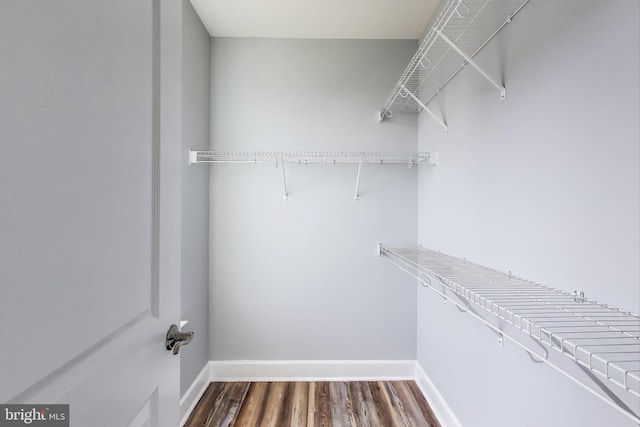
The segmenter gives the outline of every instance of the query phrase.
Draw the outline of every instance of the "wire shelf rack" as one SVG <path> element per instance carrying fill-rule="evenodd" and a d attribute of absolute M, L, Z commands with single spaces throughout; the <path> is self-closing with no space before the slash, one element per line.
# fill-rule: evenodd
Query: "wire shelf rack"
<path fill-rule="evenodd" d="M 437 165 L 437 150 L 431 153 L 427 152 L 352 152 L 342 151 L 330 152 L 308 151 L 203 151 L 189 150 L 189 164 L 205 163 L 212 164 L 218 163 L 237 164 L 251 164 L 270 163 L 280 167 L 282 179 L 283 199 L 288 201 L 287 183 L 284 164 L 311 165 L 309 164 L 321 165 L 356 164 L 357 168 L 354 196 L 355 201 L 359 200 L 359 189 L 362 166 L 369 164 L 406 164 L 409 168 L 416 164 L 428 163 Z"/>
<path fill-rule="evenodd" d="M 503 321 L 528 335 L 542 347 L 555 350 L 572 360 L 588 372 L 636 398 L 640 397 L 640 316 L 584 297 L 584 293 L 580 291 L 570 293 L 472 263 L 468 261 L 420 247 L 393 248 L 380 245 L 378 249 L 379 254 L 446 298 L 448 292 L 454 294 L 464 304 L 455 304 L 473 313 L 472 307 L 480 308 L 485 314 L 484 318 Z M 596 392 L 594 387 L 589 386 L 546 359 L 547 353 L 540 361 L 545 362 L 630 418 L 640 424 L 638 415 Z M 532 353 L 538 354 L 521 344 L 519 345 Z M 509 337 L 513 342 L 518 338 Z"/>
<path fill-rule="evenodd" d="M 302 151 L 196 151 L 190 150 L 190 164 L 199 163 L 251 163 L 308 164 L 410 164 L 419 164 L 430 160 L 433 164 L 434 156 L 427 152 L 348 152 L 344 151 L 338 152 Z"/>
<path fill-rule="evenodd" d="M 526 4 L 529 0 L 448 0 L 438 17 L 388 97 L 383 108 L 379 112 L 379 120 L 382 121 L 393 116 L 394 112 L 418 112 L 425 110 L 447 130 L 446 123 L 434 114 L 426 105 L 466 66 L 470 64 L 480 72 L 493 85 L 499 90 L 502 100 L 506 95 L 506 90 L 503 85 L 492 78 L 479 67 L 473 59 Z"/>

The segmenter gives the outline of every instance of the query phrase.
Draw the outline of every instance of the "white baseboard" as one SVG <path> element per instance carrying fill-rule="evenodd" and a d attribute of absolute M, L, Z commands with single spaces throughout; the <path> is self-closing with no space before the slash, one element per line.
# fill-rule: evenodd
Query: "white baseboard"
<path fill-rule="evenodd" d="M 297 360 L 295 361 L 211 361 L 211 377 L 217 381 L 329 381 L 366 380 L 390 380 L 415 379 L 415 361 L 411 360 L 323 360 L 317 361 Z"/>
<path fill-rule="evenodd" d="M 436 417 L 442 426 L 443 427 L 462 427 L 462 425 L 452 410 L 426 373 L 417 361 L 415 361 L 416 374 L 415 379 L 416 383 L 427 400 Z"/>
<path fill-rule="evenodd" d="M 211 373 L 210 366 L 211 362 L 208 362 L 203 368 L 189 388 L 182 397 L 180 401 L 180 417 L 181 419 L 180 426 L 184 426 L 194 408 L 204 393 L 211 381 Z"/>

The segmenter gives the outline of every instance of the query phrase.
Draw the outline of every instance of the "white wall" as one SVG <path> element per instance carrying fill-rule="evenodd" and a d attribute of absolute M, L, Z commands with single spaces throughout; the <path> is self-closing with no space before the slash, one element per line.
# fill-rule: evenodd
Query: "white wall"
<path fill-rule="evenodd" d="M 213 360 L 360 359 L 415 359 L 416 291 L 413 281 L 396 275 L 387 263 L 375 255 L 377 241 L 415 245 L 417 233 L 417 169 L 400 166 L 368 166 L 361 172 L 361 199 L 356 203 L 353 199 L 356 171 L 355 166 L 286 166 L 289 201 L 283 202 L 280 170 L 271 165 L 211 165 L 211 287 L 210 298 L 211 326 L 211 356 Z M 240 150 L 415 150 L 417 145 L 416 117 L 407 117 L 394 123 L 378 124 L 376 112 L 417 46 L 415 41 L 351 41 L 214 38 L 212 43 L 211 118 L 211 144 L 213 149 Z"/>
<path fill-rule="evenodd" d="M 419 121 L 419 149 L 439 151 L 440 163 L 436 169 L 422 168 L 419 180 L 419 242 L 425 246 L 566 290 L 583 289 L 588 297 L 636 312 L 640 312 L 639 261 L 640 236 L 639 131 L 639 19 L 638 1 L 570 1 L 540 0 L 531 1 L 505 30 L 476 58 L 491 74 L 504 77 L 508 98 L 501 102 L 497 91 L 469 66 L 433 101 L 446 117 L 450 134 L 444 135 L 436 123 L 423 113 Z M 494 335 L 477 321 L 461 313 L 428 290 L 418 290 L 418 360 L 465 426 L 628 426 L 635 425 L 546 366 L 531 363 L 524 352 L 507 343 L 503 349 L 498 346 Z M 640 412 L 639 401 L 627 402 Z"/>
<path fill-rule="evenodd" d="M 181 350 L 181 396 L 184 394 L 202 369 L 209 362 L 209 322 L 208 307 L 209 273 L 208 229 L 209 219 L 209 170 L 205 167 L 188 165 L 188 149 L 207 150 L 209 140 L 210 37 L 188 0 L 182 0 L 182 148 L 183 152 L 182 175 L 182 219 L 181 284 L 181 318 L 190 321 L 184 330 L 194 331 L 194 337 L 191 343 Z"/>

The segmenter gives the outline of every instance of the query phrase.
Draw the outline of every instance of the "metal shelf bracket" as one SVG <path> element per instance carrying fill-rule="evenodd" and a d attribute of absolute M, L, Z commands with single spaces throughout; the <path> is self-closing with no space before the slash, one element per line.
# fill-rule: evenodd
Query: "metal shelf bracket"
<path fill-rule="evenodd" d="M 387 118 L 391 118 L 393 115 L 392 111 L 387 109 L 382 110 L 378 111 L 378 122 L 381 123 Z"/>
<path fill-rule="evenodd" d="M 501 100 L 504 100 L 506 97 L 506 88 L 502 85 L 498 83 L 490 76 L 470 57 L 464 52 L 450 39 L 439 29 L 434 29 L 435 33 L 460 55 L 464 58 L 465 62 L 471 65 L 481 74 L 494 86 L 499 90 Z"/>
<path fill-rule="evenodd" d="M 403 84 L 401 84 L 402 89 L 399 93 L 400 97 L 405 98 L 409 96 L 424 110 L 433 118 L 434 118 L 441 127 L 443 127 L 445 133 L 448 133 L 448 127 L 446 123 L 432 112 L 428 107 Z"/>
<path fill-rule="evenodd" d="M 281 160 L 280 164 L 281 168 L 282 175 L 283 191 L 283 200 L 286 201 L 288 200 L 288 196 L 286 183 L 285 172 L 284 162 Z M 278 167 L 278 163 L 276 163 L 276 167 Z"/>
<path fill-rule="evenodd" d="M 355 188 L 354 201 L 358 201 L 359 199 L 359 194 L 358 194 L 360 178 L 362 165 L 362 159 L 360 159 L 358 163 L 358 167 L 356 181 Z"/>

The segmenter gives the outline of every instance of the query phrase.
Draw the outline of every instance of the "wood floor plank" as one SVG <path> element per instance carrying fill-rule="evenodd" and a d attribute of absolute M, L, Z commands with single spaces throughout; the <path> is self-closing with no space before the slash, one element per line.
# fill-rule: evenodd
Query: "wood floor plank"
<path fill-rule="evenodd" d="M 223 391 L 216 400 L 215 404 L 217 408 L 207 422 L 206 427 L 228 427 L 233 425 L 249 388 L 250 384 L 249 382 L 235 382 L 233 383 L 226 383 Z"/>
<path fill-rule="evenodd" d="M 393 402 L 397 415 L 406 426 L 416 426 L 414 425 L 424 426 L 428 425 L 426 418 L 422 414 L 408 386 L 406 381 L 396 381 L 392 382 L 387 382 L 383 385 L 387 390 L 388 394 Z"/>
<path fill-rule="evenodd" d="M 345 382 L 337 381 L 329 382 L 330 402 L 330 408 L 332 425 L 339 426 L 350 426 L 351 422 L 349 414 L 349 408 L 347 391 Z"/>
<path fill-rule="evenodd" d="M 365 427 L 377 427 L 371 424 L 368 414 L 368 408 L 364 398 L 361 382 L 352 381 L 352 382 L 347 383 L 347 388 L 348 396 L 351 407 L 350 414 L 352 426 Z"/>
<path fill-rule="evenodd" d="M 331 414 L 330 397 L 329 382 L 316 382 L 315 387 L 315 401 L 314 426 L 317 427 L 331 427 Z"/>
<path fill-rule="evenodd" d="M 360 382 L 275 382 L 271 383 L 265 382 L 215 382 L 210 384 L 184 427 L 306 427 L 441 427 L 415 381 L 362 381 Z"/>
<path fill-rule="evenodd" d="M 379 418 L 378 412 L 376 408 L 376 402 L 375 402 L 369 382 L 364 382 L 360 382 L 360 388 L 361 388 L 364 405 L 366 406 L 366 412 L 367 418 L 372 426 L 383 426 L 382 422 Z"/>
<path fill-rule="evenodd" d="M 268 387 L 268 383 L 264 382 L 253 382 L 250 386 L 244 401 L 244 403 L 236 420 L 235 426 L 240 426 L 244 427 L 257 426 L 262 416 L 265 406 L 264 402 Z"/>
<path fill-rule="evenodd" d="M 283 393 L 282 400 L 280 405 L 281 407 L 278 418 L 277 423 L 278 426 L 287 426 L 291 425 L 291 418 L 293 409 L 294 393 L 294 383 L 290 382 L 283 383 Z"/>
<path fill-rule="evenodd" d="M 212 406 L 213 406 L 212 411 L 209 411 L 209 414 L 205 420 L 203 425 L 206 427 L 210 427 L 212 422 L 216 415 L 220 410 L 220 406 L 224 400 L 224 396 L 231 383 L 222 383 L 222 388 L 218 394 L 213 402 Z"/>
<path fill-rule="evenodd" d="M 207 419 L 215 410 L 214 402 L 218 396 L 222 391 L 224 387 L 224 383 L 210 383 L 206 390 L 200 399 L 186 423 L 184 427 L 204 427 Z"/>
<path fill-rule="evenodd" d="M 389 382 L 377 382 L 378 386 L 382 396 L 383 396 L 393 422 L 395 426 L 409 427 L 413 426 L 406 414 L 402 402 L 397 397 L 394 389 L 389 387 Z"/>
<path fill-rule="evenodd" d="M 434 413 L 415 381 L 408 381 L 408 385 L 411 391 L 427 421 L 429 427 L 441 427 L 441 425 L 437 419 Z"/>
<path fill-rule="evenodd" d="M 308 400 L 310 387 L 308 383 L 300 382 L 296 382 L 294 385 L 292 407 L 290 421 L 290 425 L 303 427 L 307 425 L 307 418 L 309 410 L 309 405 Z"/>
<path fill-rule="evenodd" d="M 420 422 L 425 424 L 422 425 L 429 426 L 430 424 L 427 415 L 423 410 L 418 401 L 418 398 L 422 398 L 423 401 L 424 399 L 421 393 L 416 395 L 411 388 L 410 385 L 413 381 L 405 381 L 397 385 L 400 399 L 407 402 L 410 408 L 409 416 L 416 420 L 415 422 Z"/>
<path fill-rule="evenodd" d="M 383 390 L 381 390 L 379 383 L 375 381 L 369 381 L 369 388 L 371 391 L 371 396 L 373 400 L 375 410 L 381 425 L 384 426 L 388 426 L 399 427 L 399 426 L 394 413 L 389 406 Z"/>
<path fill-rule="evenodd" d="M 282 402 L 284 398 L 285 386 L 286 383 L 280 382 L 273 382 L 269 384 L 266 400 L 265 398 L 265 406 L 263 415 L 259 425 L 263 427 L 280 427 L 278 424 L 281 410 L 282 412 Z"/>
<path fill-rule="evenodd" d="M 307 427 L 315 427 L 315 418 L 316 406 L 315 401 L 316 391 L 315 393 L 316 387 L 316 382 L 309 382 L 308 401 L 308 410 Z"/>
<path fill-rule="evenodd" d="M 383 386 L 378 382 L 371 381 L 369 384 L 374 405 L 378 418 L 381 424 L 379 425 L 394 427 L 399 427 L 404 425 L 400 423 L 399 424 L 396 418 L 395 413 L 390 405 L 389 400 Z"/>

